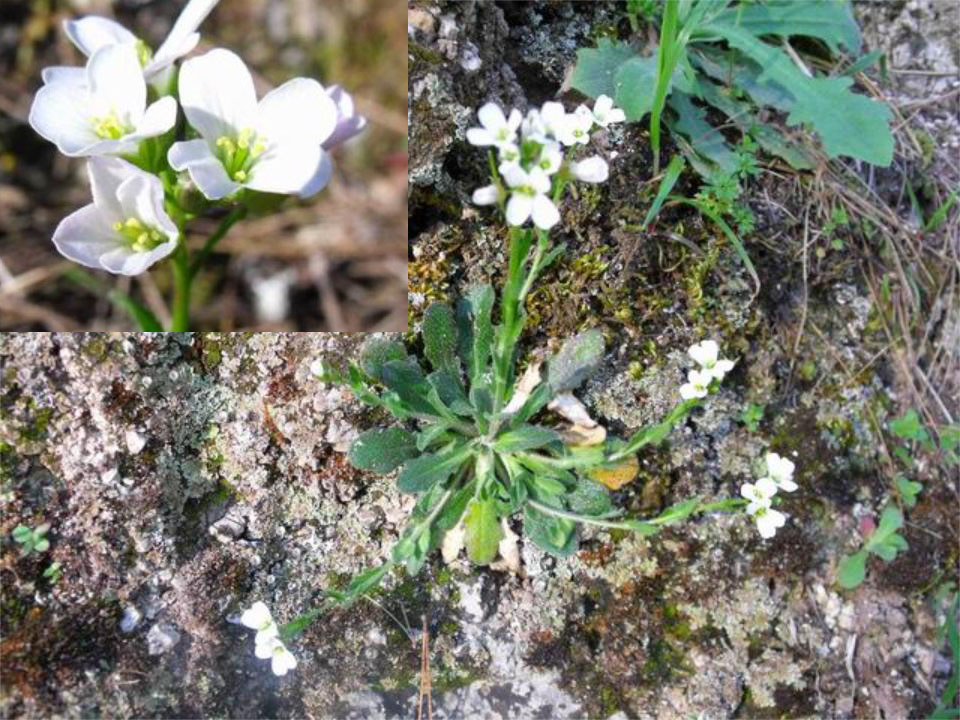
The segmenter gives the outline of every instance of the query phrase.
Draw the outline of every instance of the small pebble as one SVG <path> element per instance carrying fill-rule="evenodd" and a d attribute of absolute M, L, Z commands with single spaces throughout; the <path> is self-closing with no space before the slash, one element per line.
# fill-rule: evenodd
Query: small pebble
<path fill-rule="evenodd" d="M 142 615 L 138 609 L 135 606 L 131 605 L 125 608 L 123 617 L 120 623 L 120 631 L 128 634 L 134 630 L 139 623 L 142 617 Z"/>
<path fill-rule="evenodd" d="M 136 455 L 142 451 L 146 444 L 146 438 L 134 430 L 128 430 L 125 435 L 125 440 L 128 451 L 132 454 Z"/>
<path fill-rule="evenodd" d="M 160 655 L 176 645 L 180 639 L 180 634 L 172 625 L 165 623 L 158 623 L 153 625 L 147 635 L 148 651 L 149 655 Z"/>

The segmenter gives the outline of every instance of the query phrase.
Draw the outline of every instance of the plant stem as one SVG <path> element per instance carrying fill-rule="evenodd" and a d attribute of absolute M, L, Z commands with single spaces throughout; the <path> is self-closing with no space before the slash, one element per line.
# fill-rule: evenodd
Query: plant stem
<path fill-rule="evenodd" d="M 531 499 L 527 499 L 527 504 L 539 511 L 549 515 L 582 523 L 615 529 L 633 530 L 635 528 L 628 523 L 601 519 L 595 517 L 583 515 L 551 507 Z"/>
<path fill-rule="evenodd" d="M 188 266 L 189 260 L 184 241 L 180 242 L 172 257 L 172 264 L 174 284 L 174 297 L 171 327 L 171 332 L 186 332 L 189 328 L 190 293 L 192 277 Z"/>
<path fill-rule="evenodd" d="M 226 234 L 233 225 L 245 216 L 246 212 L 246 206 L 238 206 L 231 211 L 228 215 L 224 217 L 217 229 L 208 239 L 203 247 L 195 258 L 189 269 L 189 279 L 191 282 L 217 244 Z"/>

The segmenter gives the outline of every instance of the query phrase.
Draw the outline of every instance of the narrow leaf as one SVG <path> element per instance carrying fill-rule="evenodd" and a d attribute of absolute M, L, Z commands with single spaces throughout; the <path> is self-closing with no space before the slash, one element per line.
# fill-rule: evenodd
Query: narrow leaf
<path fill-rule="evenodd" d="M 685 166 L 684 160 L 681 155 L 676 155 L 672 159 L 665 171 L 658 188 L 657 194 L 645 218 L 641 229 L 645 231 L 648 226 L 658 214 L 665 200 L 672 190 L 680 176 Z"/>
<path fill-rule="evenodd" d="M 447 450 L 443 450 L 435 454 L 423 455 L 406 463 L 397 479 L 397 486 L 400 491 L 406 493 L 419 493 L 428 490 L 438 483 L 446 480 L 456 471 L 468 454 L 468 450 L 462 446 L 457 446 Z"/>
<path fill-rule="evenodd" d="M 548 428 L 532 425 L 524 425 L 500 434 L 496 439 L 493 446 L 494 450 L 501 453 L 507 453 L 538 448 L 560 440 L 556 432 Z"/>

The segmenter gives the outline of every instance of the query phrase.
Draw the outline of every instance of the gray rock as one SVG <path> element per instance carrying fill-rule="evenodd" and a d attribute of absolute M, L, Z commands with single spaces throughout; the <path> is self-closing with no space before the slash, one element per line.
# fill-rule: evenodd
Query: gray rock
<path fill-rule="evenodd" d="M 148 653 L 151 655 L 157 655 L 165 653 L 172 648 L 179 642 L 181 635 L 173 625 L 166 623 L 156 623 L 150 629 L 147 635 Z"/>

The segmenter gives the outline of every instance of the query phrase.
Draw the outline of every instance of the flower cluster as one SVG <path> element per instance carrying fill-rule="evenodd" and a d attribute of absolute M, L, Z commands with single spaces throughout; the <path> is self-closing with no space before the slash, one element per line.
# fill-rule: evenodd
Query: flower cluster
<path fill-rule="evenodd" d="M 706 340 L 691 346 L 688 350 L 689 356 L 698 364 L 699 368 L 690 370 L 687 376 L 687 382 L 679 388 L 680 395 L 685 400 L 705 397 L 708 393 L 711 383 L 715 381 L 720 382 L 734 366 L 734 361 L 719 358 L 719 346 L 715 341 Z"/>
<path fill-rule="evenodd" d="M 777 528 L 782 527 L 786 521 L 786 515 L 772 508 L 773 500 L 778 491 L 793 492 L 799 487 L 792 479 L 795 466 L 793 462 L 775 453 L 769 453 L 765 455 L 766 474 L 754 483 L 744 483 L 741 488 L 741 495 L 749 501 L 746 511 L 756 521 L 759 533 L 764 538 L 774 537 Z"/>
<path fill-rule="evenodd" d="M 363 130 L 366 121 L 355 112 L 351 97 L 337 86 L 324 88 L 313 79 L 294 78 L 257 100 L 252 77 L 242 60 L 229 50 L 216 49 L 184 62 L 178 73 L 175 62 L 193 50 L 199 42 L 198 28 L 218 0 L 190 0 L 156 53 L 130 31 L 110 19 L 93 16 L 63 23 L 68 38 L 88 57 L 85 67 L 47 67 L 42 74 L 44 85 L 36 94 L 29 115 L 30 125 L 68 157 L 88 157 L 93 202 L 64 219 L 55 232 L 54 242 L 63 255 L 86 266 L 128 275 L 137 274 L 176 250 L 188 212 L 182 205 L 185 191 L 197 187 L 207 203 L 227 198 L 242 204 L 241 190 L 308 196 L 321 190 L 333 174 L 328 150 Z M 181 107 L 191 128 L 178 141 L 177 108 Z M 191 182 L 175 174 L 183 170 Z"/>
<path fill-rule="evenodd" d="M 524 117 L 515 107 L 508 115 L 495 103 L 487 103 L 477 111 L 481 126 L 467 129 L 467 141 L 476 146 L 488 146 L 496 150 L 496 161 L 490 153 L 494 182 L 475 191 L 471 200 L 478 205 L 489 205 L 506 202 L 504 211 L 508 224 L 519 227 L 531 219 L 538 228 L 549 231 L 560 219 L 557 206 L 564 184 L 571 178 L 590 183 L 602 183 L 608 178 L 609 168 L 606 160 L 596 155 L 577 161 L 571 159 L 574 147 L 589 144 L 591 129 L 626 120 L 623 111 L 613 107 L 613 102 L 608 96 L 599 96 L 592 111 L 583 104 L 568 114 L 560 102 L 547 102 L 539 109 L 530 109 Z"/>
<path fill-rule="evenodd" d="M 298 665 L 296 659 L 279 638 L 279 629 L 266 605 L 262 601 L 258 601 L 242 613 L 240 620 L 243 625 L 257 631 L 255 638 L 255 654 L 258 659 L 271 659 L 271 667 L 275 675 L 282 676 Z"/>

